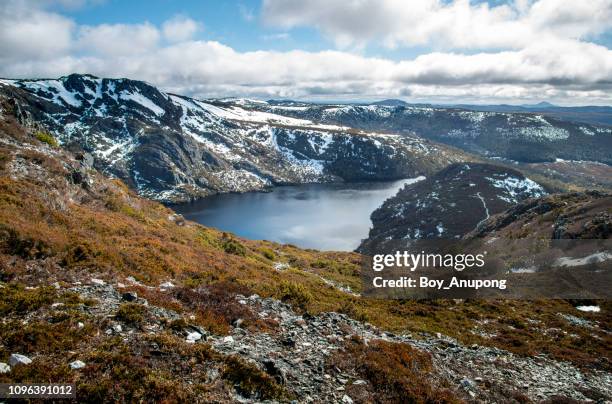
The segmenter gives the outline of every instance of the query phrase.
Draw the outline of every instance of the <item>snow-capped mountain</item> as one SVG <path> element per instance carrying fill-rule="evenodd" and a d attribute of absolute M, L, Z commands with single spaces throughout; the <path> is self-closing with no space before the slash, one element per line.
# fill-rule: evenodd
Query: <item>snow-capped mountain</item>
<path fill-rule="evenodd" d="M 547 192 L 543 187 L 515 170 L 488 164 L 476 163 L 460 163 L 450 165 L 433 176 L 417 183 L 405 186 L 397 195 L 389 199 L 371 215 L 373 226 L 367 239 L 363 241 L 358 250 L 365 253 L 379 253 L 404 248 L 415 240 L 432 239 L 457 239 L 476 229 L 490 217 L 507 209 L 528 198 L 545 196 Z"/>
<path fill-rule="evenodd" d="M 125 79 L 106 79 L 75 74 L 58 79 L 32 80 L 0 80 L 0 95 L 11 99 L 22 122 L 50 131 L 65 148 L 88 151 L 93 155 L 96 167 L 123 180 L 143 195 L 158 200 L 173 202 L 183 201 L 219 192 L 239 192 L 264 189 L 275 184 L 336 181 L 361 181 L 405 178 L 433 172 L 451 163 L 465 159 L 463 154 L 412 135 L 397 135 L 358 130 L 342 125 L 322 123 L 281 113 L 266 103 L 241 100 L 204 101 L 166 93 L 144 82 Z"/>
<path fill-rule="evenodd" d="M 595 161 L 612 165 L 612 127 L 566 120 L 537 113 L 518 113 L 495 111 L 477 111 L 465 109 L 438 107 L 426 105 L 404 105 L 385 102 L 368 105 L 318 105 L 289 102 L 274 102 L 268 106 L 259 104 L 252 107 L 267 111 L 328 124 L 344 125 L 368 131 L 386 131 L 394 133 L 413 134 L 436 141 L 456 146 L 489 157 L 500 157 L 522 162 L 534 162 L 555 161 L 555 159 Z"/>

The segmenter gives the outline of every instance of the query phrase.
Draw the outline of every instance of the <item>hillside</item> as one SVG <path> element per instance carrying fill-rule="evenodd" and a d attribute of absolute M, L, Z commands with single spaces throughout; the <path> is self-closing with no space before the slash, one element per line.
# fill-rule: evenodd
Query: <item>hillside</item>
<path fill-rule="evenodd" d="M 610 239 L 612 234 L 612 195 L 595 191 L 578 193 L 556 194 L 522 202 L 502 213 L 491 218 L 484 222 L 476 229 L 465 236 L 468 237 L 509 239 L 513 238 L 582 239 L 590 240 L 595 239 Z"/>
<path fill-rule="evenodd" d="M 467 159 L 463 153 L 414 136 L 401 136 L 360 131 L 345 126 L 324 124 L 253 109 L 240 102 L 203 101 L 164 92 L 144 82 L 125 79 L 110 79 L 75 74 L 55 80 L 0 80 L 0 94 L 14 101 L 21 123 L 48 131 L 66 148 L 91 154 L 94 166 L 107 174 L 118 177 L 141 195 L 164 202 L 181 202 L 220 192 L 242 192 L 265 189 L 274 185 L 319 182 L 391 180 L 431 173 L 450 163 Z"/>
<path fill-rule="evenodd" d="M 403 400 L 449 402 L 471 400 L 524 402 L 528 400 L 610 399 L 610 303 L 600 302 L 602 312 L 583 312 L 563 300 L 532 302 L 510 301 L 393 301 L 360 298 L 360 255 L 353 253 L 323 253 L 269 242 L 245 240 L 189 222 L 162 205 L 138 196 L 120 181 L 103 176 L 83 154 L 74 154 L 56 146 L 54 139 L 31 128 L 24 128 L 13 118 L 15 105 L 3 100 L 0 124 L 0 335 L 0 382 L 75 382 L 79 402 L 121 401 L 218 402 L 320 399 L 329 402 L 398 402 Z"/>
<path fill-rule="evenodd" d="M 371 214 L 373 226 L 367 239 L 362 242 L 357 251 L 369 254 L 390 252 L 406 247 L 416 240 L 437 238 L 444 239 L 460 238 L 477 227 L 491 216 L 512 207 L 523 199 L 542 196 L 546 193 L 545 189 L 516 170 L 487 164 L 475 163 L 464 163 L 449 166 L 428 179 L 405 187 Z"/>

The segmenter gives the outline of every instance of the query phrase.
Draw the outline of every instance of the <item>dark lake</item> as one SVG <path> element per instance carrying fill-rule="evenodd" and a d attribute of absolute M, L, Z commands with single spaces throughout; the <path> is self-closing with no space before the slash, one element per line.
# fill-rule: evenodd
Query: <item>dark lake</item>
<path fill-rule="evenodd" d="M 335 184 L 312 184 L 276 187 L 270 193 L 254 192 L 239 194 L 225 194 L 208 197 L 193 203 L 172 206 L 174 210 L 189 219 L 207 226 L 230 232 L 249 239 L 263 239 L 296 245 L 300 247 L 324 250 L 340 250 L 349 251 L 355 249 L 363 238 L 367 237 L 371 225 L 370 214 L 388 198 L 394 195 L 406 182 L 416 182 L 412 179 L 390 182 Z"/>

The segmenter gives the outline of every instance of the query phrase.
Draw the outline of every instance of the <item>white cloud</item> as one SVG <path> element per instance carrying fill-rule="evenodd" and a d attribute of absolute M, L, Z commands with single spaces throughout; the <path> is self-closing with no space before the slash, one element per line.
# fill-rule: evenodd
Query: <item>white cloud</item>
<path fill-rule="evenodd" d="M 72 34 L 75 24 L 70 20 L 58 14 L 46 12 L 42 9 L 28 7 L 28 2 L 17 1 L 0 6 L 0 63 L 4 64 L 26 59 L 35 60 L 62 55 L 69 51 L 72 42 Z"/>
<path fill-rule="evenodd" d="M 149 23 L 141 24 L 103 24 L 95 26 L 84 26 L 80 28 L 78 39 L 78 45 L 81 50 L 87 53 L 92 53 L 109 56 L 127 55 L 145 53 L 155 49 L 160 38 L 160 34 L 158 29 Z"/>
<path fill-rule="evenodd" d="M 179 42 L 189 40 L 195 35 L 195 33 L 201 29 L 201 25 L 192 19 L 179 15 L 171 19 L 164 22 L 162 26 L 162 31 L 165 39 L 170 42 Z"/>
<path fill-rule="evenodd" d="M 573 2 L 565 0 L 541 0 L 533 2 L 520 0 L 492 7 L 486 2 L 472 4 L 469 0 L 456 0 L 449 2 L 438 0 L 313 0 L 305 2 L 298 0 L 263 0 L 262 17 L 267 24 L 287 29 L 300 26 L 316 27 L 341 47 L 360 46 L 373 42 L 381 43 L 389 47 L 404 46 L 429 45 L 444 48 L 485 49 L 518 49 L 545 38 L 566 38 L 576 39 L 600 33 L 612 27 L 612 2 L 608 0 L 594 0 Z"/>
<path fill-rule="evenodd" d="M 79 26 L 63 16 L 35 7 L 23 13 L 8 12 L 8 8 L 0 7 L 0 77 L 52 77 L 78 72 L 110 77 L 128 77 L 153 83 L 169 91 L 202 97 L 234 96 L 345 99 L 396 97 L 408 97 L 412 100 L 449 102 L 464 101 L 501 102 L 545 99 L 564 103 L 612 103 L 612 50 L 580 39 L 606 29 L 606 21 L 598 15 L 587 30 L 580 21 L 587 17 L 584 10 L 567 16 L 563 10 L 540 12 L 534 7 L 550 4 L 553 0 L 541 0 L 535 4 L 527 0 L 502 8 L 475 7 L 463 1 L 441 6 L 436 1 L 426 0 L 415 15 L 426 16 L 428 7 L 457 7 L 472 15 L 467 21 L 482 20 L 482 28 L 496 18 L 502 26 L 519 14 L 522 26 L 532 28 L 541 25 L 563 27 L 572 33 L 562 38 L 551 29 L 537 41 L 514 43 L 511 32 L 500 32 L 486 40 L 492 43 L 512 42 L 507 49 L 464 54 L 442 50 L 421 55 L 411 60 L 395 61 L 336 50 L 313 52 L 297 50 L 285 52 L 267 51 L 239 52 L 230 47 L 214 41 L 197 41 L 192 39 L 198 24 L 186 17 L 176 17 L 158 27 L 149 23 Z M 363 5 L 369 4 L 369 0 L 362 0 L 346 12 L 347 20 L 336 27 L 347 32 L 343 40 L 347 45 L 355 45 L 356 38 L 348 33 Z M 377 36 L 397 46 L 404 40 L 401 34 L 389 39 L 378 24 L 365 24 L 359 41 L 368 41 Z M 415 27 L 415 32 L 427 39 L 435 30 Z M 458 43 L 474 44 L 469 32 L 455 39 Z M 7 25 L 23 29 L 25 37 L 6 32 Z M 534 15 L 547 17 L 555 23 L 535 19 Z M 335 14 L 334 1 L 328 0 L 331 4 L 328 13 Z M 372 18 L 380 23 L 380 16 L 374 12 Z M 288 19 L 288 25 L 296 25 L 298 20 Z M 441 17 L 440 26 L 450 17 Z M 379 14 L 388 15 L 386 8 Z M 38 22 L 29 27 L 30 20 Z M 455 27 L 458 36 L 462 29 Z"/>

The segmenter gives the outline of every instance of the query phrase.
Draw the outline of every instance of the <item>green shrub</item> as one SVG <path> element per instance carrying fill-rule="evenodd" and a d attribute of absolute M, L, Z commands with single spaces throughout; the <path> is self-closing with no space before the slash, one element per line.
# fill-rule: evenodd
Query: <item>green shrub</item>
<path fill-rule="evenodd" d="M 0 288 L 0 314 L 4 316 L 8 314 L 15 313 L 21 314 L 34 311 L 43 306 L 50 305 L 54 300 L 56 296 L 55 290 L 50 287 L 41 287 L 33 289 L 26 289 L 21 285 L 11 284 Z"/>
<path fill-rule="evenodd" d="M 222 245 L 223 250 L 227 253 L 230 254 L 241 256 L 245 256 L 246 254 L 246 248 L 240 243 L 236 240 L 231 238 L 225 240 Z"/>
<path fill-rule="evenodd" d="M 270 260 L 275 260 L 276 256 L 274 252 L 270 249 L 266 248 L 261 248 L 260 251 L 264 257 Z"/>
<path fill-rule="evenodd" d="M 58 147 L 58 144 L 59 145 L 57 141 L 51 134 L 44 132 L 38 131 L 35 135 L 36 138 L 40 141 L 46 143 L 51 146 L 54 147 Z"/>
<path fill-rule="evenodd" d="M 292 282 L 286 281 L 282 281 L 280 285 L 277 297 L 284 302 L 290 303 L 290 304 L 299 309 L 306 310 L 307 306 L 312 300 L 312 296 L 308 290 L 302 285 Z"/>
<path fill-rule="evenodd" d="M 135 303 L 125 303 L 120 306 L 116 314 L 116 319 L 124 322 L 128 324 L 137 325 L 141 324 L 144 320 L 144 315 L 146 311 L 145 307 L 143 305 Z"/>

